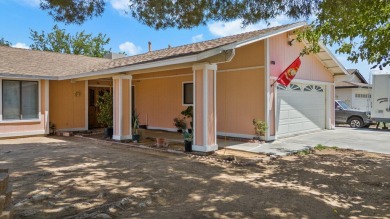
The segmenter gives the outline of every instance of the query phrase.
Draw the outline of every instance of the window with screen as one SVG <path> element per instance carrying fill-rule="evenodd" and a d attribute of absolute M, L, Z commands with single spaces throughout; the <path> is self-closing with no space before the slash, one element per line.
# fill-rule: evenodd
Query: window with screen
<path fill-rule="evenodd" d="M 183 83 L 183 105 L 192 105 L 193 103 L 193 83 Z"/>

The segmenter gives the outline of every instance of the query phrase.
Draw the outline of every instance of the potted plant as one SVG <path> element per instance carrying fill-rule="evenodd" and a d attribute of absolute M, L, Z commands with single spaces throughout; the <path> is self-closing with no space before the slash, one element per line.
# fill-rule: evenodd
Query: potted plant
<path fill-rule="evenodd" d="M 97 119 L 98 123 L 102 125 L 105 128 L 104 133 L 104 137 L 107 138 L 112 138 L 113 132 L 113 98 L 110 92 L 106 91 L 102 96 L 99 96 L 97 101 L 96 106 L 98 110 L 97 115 Z"/>
<path fill-rule="evenodd" d="M 181 117 L 179 116 L 175 118 L 174 119 L 174 123 L 173 123 L 176 128 L 177 128 L 179 133 L 182 133 L 184 129 L 185 130 L 187 127 L 185 126 L 187 126 L 185 121 L 185 117 Z"/>
<path fill-rule="evenodd" d="M 189 133 L 188 130 L 185 130 L 184 132 L 183 130 L 183 134 L 185 146 L 185 152 L 192 152 L 192 145 L 193 137 L 192 133 Z"/>
<path fill-rule="evenodd" d="M 181 113 L 184 117 L 185 118 L 190 118 L 190 123 L 191 129 L 187 130 L 190 132 L 188 133 L 192 133 L 193 125 L 193 106 L 188 106 L 186 109 L 181 112 Z"/>
<path fill-rule="evenodd" d="M 263 121 L 257 119 L 253 119 L 252 124 L 253 122 L 255 132 L 257 136 L 258 140 L 265 140 L 265 134 L 268 127 L 267 128 L 267 124 Z"/>
<path fill-rule="evenodd" d="M 136 112 L 136 110 L 133 111 L 132 119 L 133 131 L 132 140 L 136 142 L 139 142 L 140 140 L 140 135 L 138 131 L 139 125 L 139 113 Z"/>

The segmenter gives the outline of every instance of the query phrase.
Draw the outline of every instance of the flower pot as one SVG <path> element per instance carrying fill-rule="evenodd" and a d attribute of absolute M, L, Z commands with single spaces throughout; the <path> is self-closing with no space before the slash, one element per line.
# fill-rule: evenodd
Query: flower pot
<path fill-rule="evenodd" d="M 168 146 L 167 139 L 165 138 L 156 138 L 156 143 L 157 147 L 166 147 Z"/>
<path fill-rule="evenodd" d="M 185 152 L 192 152 L 192 141 L 186 141 L 184 142 L 185 144 Z"/>
<path fill-rule="evenodd" d="M 136 142 L 139 142 L 140 140 L 140 135 L 138 134 L 133 134 L 132 136 L 132 140 Z"/>
<path fill-rule="evenodd" d="M 113 128 L 105 128 L 104 131 L 104 138 L 112 138 L 113 134 Z"/>

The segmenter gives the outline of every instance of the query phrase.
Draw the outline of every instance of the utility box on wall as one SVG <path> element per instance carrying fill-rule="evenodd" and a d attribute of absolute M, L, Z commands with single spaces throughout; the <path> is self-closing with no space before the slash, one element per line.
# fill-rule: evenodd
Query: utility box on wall
<path fill-rule="evenodd" d="M 374 121 L 381 122 L 390 122 L 390 72 L 378 71 L 376 71 L 372 76 L 373 81 L 372 92 L 372 105 L 371 116 Z"/>

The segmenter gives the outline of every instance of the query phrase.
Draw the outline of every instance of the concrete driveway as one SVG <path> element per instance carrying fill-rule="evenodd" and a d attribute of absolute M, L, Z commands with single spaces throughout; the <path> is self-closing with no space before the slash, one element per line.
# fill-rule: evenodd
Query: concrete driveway
<path fill-rule="evenodd" d="M 285 155 L 297 151 L 306 149 L 310 147 L 313 147 L 319 144 L 326 146 L 336 146 L 340 148 L 369 151 L 379 153 L 390 154 L 390 130 L 377 130 L 373 128 L 354 129 L 347 127 L 336 127 L 336 130 L 327 130 L 306 134 L 302 134 L 297 136 L 279 139 L 271 143 L 260 144 L 249 143 L 245 143 L 228 146 L 226 148 L 258 153 L 271 153 L 279 155 Z"/>

